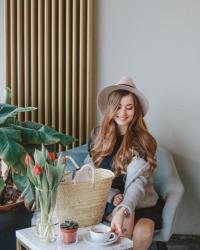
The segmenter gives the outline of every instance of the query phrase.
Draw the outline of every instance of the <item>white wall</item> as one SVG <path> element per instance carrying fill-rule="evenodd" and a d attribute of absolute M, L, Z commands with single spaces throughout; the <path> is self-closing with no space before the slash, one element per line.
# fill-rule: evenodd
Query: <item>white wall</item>
<path fill-rule="evenodd" d="M 5 85 L 4 84 L 4 68 L 3 64 L 4 50 L 3 52 L 4 48 L 4 29 L 3 25 L 4 21 L 4 0 L 0 0 L 0 103 L 3 99 L 3 89 Z"/>
<path fill-rule="evenodd" d="M 185 194 L 178 213 L 178 218 L 175 233 L 200 234 L 200 187 L 199 183 L 200 177 L 200 135 L 199 131 L 200 125 L 199 113 L 200 107 L 200 33 L 199 29 L 200 17 L 200 1 L 196 0 L 170 0 L 166 1 L 154 0 L 149 1 L 133 0 L 95 0 L 95 41 L 94 66 L 95 70 L 94 77 L 94 91 L 94 105 L 96 105 L 95 97 L 98 90 L 111 81 L 116 81 L 125 75 L 131 76 L 136 80 L 138 88 L 142 90 L 149 99 L 151 108 L 146 120 L 152 133 L 156 138 L 159 144 L 172 152 L 180 175 L 183 181 L 185 188 Z M 100 119 L 100 114 L 96 112 L 96 107 L 94 111 L 95 122 Z"/>

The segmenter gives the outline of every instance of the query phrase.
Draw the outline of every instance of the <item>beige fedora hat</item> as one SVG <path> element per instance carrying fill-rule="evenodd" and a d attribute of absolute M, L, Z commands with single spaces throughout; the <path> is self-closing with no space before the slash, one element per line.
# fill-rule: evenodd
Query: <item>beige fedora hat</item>
<path fill-rule="evenodd" d="M 109 96 L 113 91 L 120 90 L 126 90 L 132 93 L 137 97 L 142 108 L 143 113 L 144 117 L 148 111 L 149 107 L 149 103 L 147 99 L 143 94 L 143 93 L 138 90 L 133 80 L 129 77 L 123 77 L 117 82 L 105 87 L 98 93 L 97 100 L 97 105 L 100 111 L 104 114 L 105 111 L 107 106 Z"/>

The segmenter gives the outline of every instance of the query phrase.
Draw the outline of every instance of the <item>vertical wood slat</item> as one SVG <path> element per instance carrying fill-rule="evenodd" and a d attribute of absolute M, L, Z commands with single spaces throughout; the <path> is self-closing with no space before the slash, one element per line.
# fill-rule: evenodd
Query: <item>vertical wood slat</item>
<path fill-rule="evenodd" d="M 58 100 L 58 89 L 57 85 L 58 79 L 58 38 L 58 4 L 57 0 L 53 0 L 52 3 L 52 125 L 55 129 L 58 125 L 58 114 L 57 110 Z"/>
<path fill-rule="evenodd" d="M 23 38 L 23 2 L 22 0 L 18 0 L 17 7 L 17 66 L 18 64 L 17 75 L 18 93 L 18 105 L 22 107 L 23 105 L 24 107 L 24 87 L 23 66 L 24 68 L 23 61 Z M 24 114 L 20 113 L 18 115 L 19 120 L 22 120 L 24 116 Z"/>
<path fill-rule="evenodd" d="M 72 80 L 71 60 L 72 56 L 71 55 L 72 48 L 71 44 L 71 34 L 72 28 L 71 30 L 72 18 L 71 11 L 72 7 L 71 0 L 66 0 L 66 89 L 65 96 L 66 104 L 65 102 L 66 108 L 66 119 L 65 117 L 66 123 L 66 131 L 68 134 L 72 134 L 72 126 L 71 122 L 72 118 L 72 111 L 71 107 L 72 103 L 72 85 L 71 78 Z"/>
<path fill-rule="evenodd" d="M 38 65 L 37 60 L 37 0 L 33 0 L 35 1 L 31 1 L 31 105 L 35 107 L 37 107 L 37 69 Z M 36 111 L 34 111 L 31 113 L 32 121 L 37 121 L 36 115 Z"/>
<path fill-rule="evenodd" d="M 31 55 L 30 50 L 31 34 L 30 29 L 31 31 L 30 12 L 30 0 L 28 0 L 24 2 L 24 44 L 25 49 L 24 52 L 24 73 L 25 89 L 24 94 L 25 92 L 25 105 L 26 107 L 31 105 L 31 90 L 30 86 L 31 82 Z M 26 112 L 25 115 L 25 120 L 30 120 L 31 116 L 32 115 L 28 112 Z"/>
<path fill-rule="evenodd" d="M 4 72 L 6 85 L 7 87 L 11 87 L 11 63 L 10 56 L 11 58 L 10 49 L 10 0 L 4 0 L 4 28 L 5 34 L 4 51 L 4 62 L 5 60 L 4 68 Z"/>
<path fill-rule="evenodd" d="M 39 0 L 38 3 L 38 120 L 40 123 L 44 123 L 44 80 L 44 2 L 43 0 Z"/>
<path fill-rule="evenodd" d="M 75 136 L 73 137 L 78 138 L 78 125 L 77 127 L 78 119 L 78 31 L 79 33 L 78 26 L 78 0 L 74 0 L 73 3 L 73 15 L 72 40 L 72 136 Z"/>
<path fill-rule="evenodd" d="M 92 57 L 92 47 L 93 17 L 92 19 L 93 0 L 18 0 L 5 0 L 5 69 L 6 85 L 11 86 L 12 92 L 12 103 L 21 106 L 34 106 L 38 107 L 38 113 L 26 113 L 25 118 L 34 121 L 38 121 L 47 125 L 55 127 L 59 131 L 68 133 L 79 139 L 79 145 L 85 143 L 92 127 Z"/>
<path fill-rule="evenodd" d="M 49 126 L 50 125 L 51 115 L 50 113 L 51 109 L 51 66 L 51 1 L 45 1 L 45 124 Z"/>
<path fill-rule="evenodd" d="M 82 124 L 79 128 L 79 143 L 81 146 L 84 142 L 86 138 L 85 137 L 85 118 L 86 110 L 84 105 L 86 102 L 86 97 L 85 93 L 86 87 L 86 61 L 86 15 L 86 0 L 80 0 L 80 46 L 80 50 L 79 55 L 80 53 L 79 70 L 80 70 L 79 77 L 79 124 Z"/>
<path fill-rule="evenodd" d="M 17 3 L 15 0 L 11 0 L 10 4 L 11 22 L 11 93 L 12 99 L 11 97 L 12 104 L 17 104 L 17 45 L 17 31 L 16 26 L 17 22 L 16 11 Z"/>
<path fill-rule="evenodd" d="M 64 48 L 64 38 L 63 29 L 64 23 L 63 25 L 64 17 L 63 13 L 64 5 L 63 0 L 60 0 L 59 3 L 59 49 L 58 53 L 59 63 L 58 77 L 59 99 L 58 105 L 59 119 L 59 131 L 63 131 L 63 125 L 64 119 L 63 121 L 64 108 L 64 104 L 63 106 L 64 100 L 64 60 L 64 56 L 63 52 Z"/>
<path fill-rule="evenodd" d="M 89 138 L 90 132 L 92 128 L 92 84 L 92 75 L 93 67 L 92 69 L 93 62 L 92 58 L 93 58 L 93 16 L 93 0 L 87 0 L 87 101 L 86 108 L 87 112 L 86 117 L 86 121 L 87 129 L 86 127 L 87 134 L 87 138 Z"/>

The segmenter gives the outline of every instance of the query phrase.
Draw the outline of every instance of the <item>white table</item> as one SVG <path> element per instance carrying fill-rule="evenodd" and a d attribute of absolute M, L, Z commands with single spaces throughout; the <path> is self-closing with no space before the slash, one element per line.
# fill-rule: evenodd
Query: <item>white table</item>
<path fill-rule="evenodd" d="M 23 245 L 26 249 L 37 250 L 85 250 L 100 250 L 104 249 L 111 250 L 118 250 L 129 249 L 133 247 L 133 241 L 132 241 L 127 238 L 123 237 L 121 238 L 116 242 L 110 245 L 104 246 L 96 246 L 93 244 L 88 243 L 83 240 L 83 236 L 87 231 L 90 227 L 84 228 L 79 228 L 78 233 L 78 243 L 69 245 L 65 244 L 61 241 L 60 237 L 58 236 L 56 241 L 52 243 L 48 243 L 40 241 L 37 236 L 36 233 L 36 229 L 35 227 L 31 227 L 29 228 L 18 230 L 16 231 L 17 243 L 17 250 L 21 250 Z M 59 228 L 56 229 L 56 230 L 59 236 Z"/>

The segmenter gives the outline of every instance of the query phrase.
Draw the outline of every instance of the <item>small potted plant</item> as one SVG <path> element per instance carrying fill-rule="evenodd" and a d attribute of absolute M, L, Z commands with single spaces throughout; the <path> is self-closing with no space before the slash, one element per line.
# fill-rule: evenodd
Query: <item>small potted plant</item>
<path fill-rule="evenodd" d="M 79 226 L 77 222 L 72 220 L 66 220 L 65 222 L 60 224 L 60 226 L 62 237 L 63 242 L 67 244 L 75 243 L 77 239 L 77 231 Z"/>

